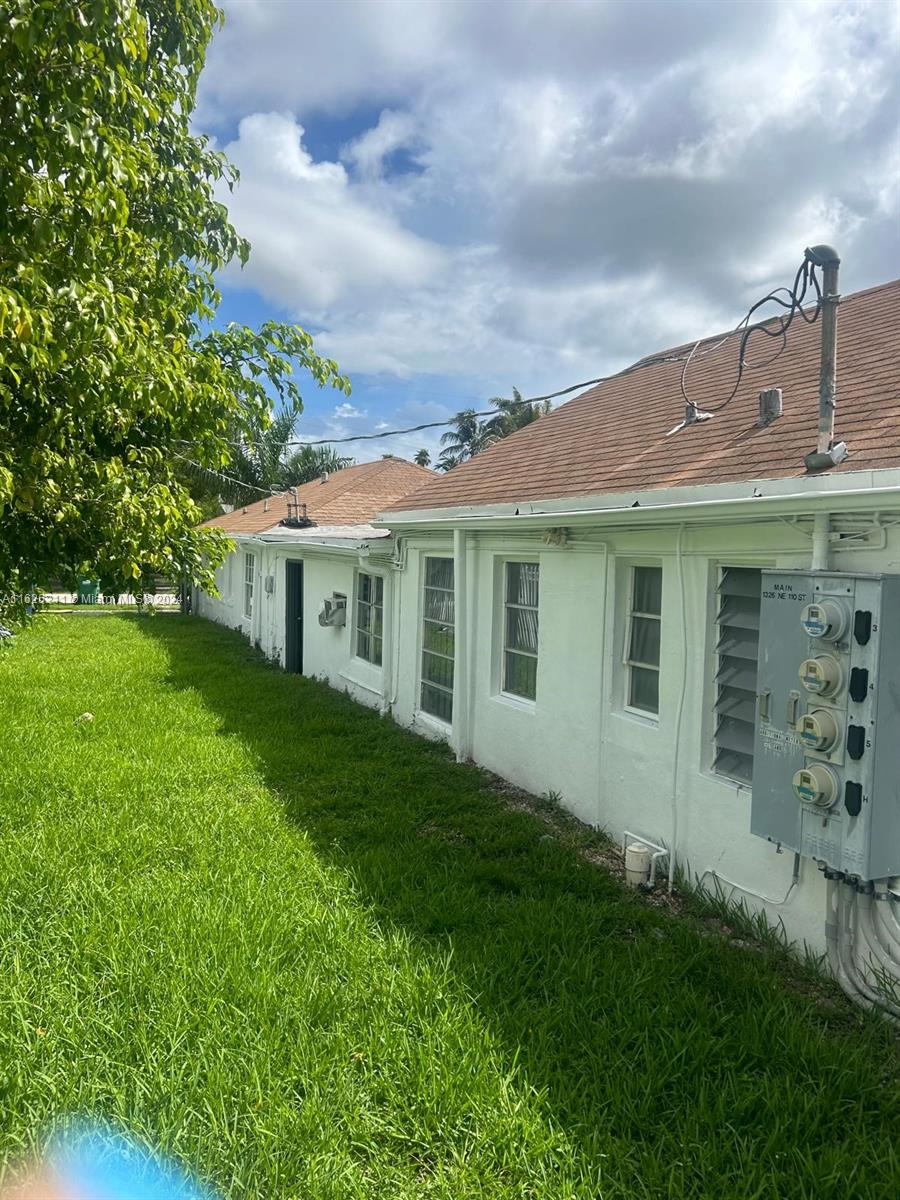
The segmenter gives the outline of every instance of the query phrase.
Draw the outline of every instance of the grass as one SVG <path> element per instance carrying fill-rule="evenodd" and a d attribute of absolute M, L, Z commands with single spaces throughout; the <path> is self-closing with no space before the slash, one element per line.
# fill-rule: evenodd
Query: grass
<path fill-rule="evenodd" d="M 8 1164 L 39 1145 L 54 1121 L 87 1112 L 126 1127 L 146 1144 L 162 1147 L 228 1196 L 280 1200 L 454 1198 L 555 1200 L 890 1196 L 898 1194 L 899 1056 L 891 1031 L 819 987 L 794 986 L 782 954 L 739 949 L 698 919 L 673 916 L 631 894 L 532 814 L 510 809 L 485 775 L 311 680 L 283 675 L 265 664 L 238 635 L 197 620 L 116 615 L 100 622 L 47 614 L 0 656 L 0 1158 Z"/>

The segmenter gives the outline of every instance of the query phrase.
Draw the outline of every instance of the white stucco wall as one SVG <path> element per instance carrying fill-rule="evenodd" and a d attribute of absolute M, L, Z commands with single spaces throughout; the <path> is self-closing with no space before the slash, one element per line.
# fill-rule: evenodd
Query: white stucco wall
<path fill-rule="evenodd" d="M 681 534 L 673 526 L 616 530 L 597 527 L 580 530 L 563 546 L 547 545 L 541 536 L 469 532 L 465 539 L 465 596 L 458 577 L 457 611 L 465 610 L 468 680 L 457 678 L 456 713 L 461 715 L 452 729 L 419 712 L 423 559 L 426 554 L 454 556 L 453 534 L 421 533 L 406 539 L 396 566 L 388 561 L 394 547 L 379 547 L 371 558 L 317 548 L 305 550 L 305 605 L 304 672 L 321 678 L 429 736 L 443 736 L 476 761 L 530 791 L 558 793 L 567 809 L 618 839 L 625 830 L 677 847 L 679 860 L 697 875 L 710 868 L 763 897 L 783 897 L 790 882 L 794 857 L 749 833 L 750 790 L 712 772 L 716 588 L 720 566 L 809 567 L 809 533 L 779 519 L 687 526 Z M 663 575 L 659 717 L 651 718 L 627 712 L 624 703 L 625 598 L 631 566 L 637 563 L 660 565 Z M 503 562 L 537 560 L 540 566 L 539 651 L 536 701 L 528 704 L 499 694 L 499 653 Z M 385 574 L 385 664 L 378 670 L 352 657 L 355 575 L 360 568 Z M 789 936 L 821 950 L 824 944 L 824 881 L 812 862 L 803 862 L 801 884 L 785 907 L 747 899 L 784 924 Z M 257 546 L 259 575 L 274 574 L 274 592 L 255 589 L 260 599 L 249 634 L 271 658 L 282 660 L 284 636 L 284 562 L 298 551 Z M 854 551 L 834 545 L 831 569 L 900 572 L 900 529 L 886 530 L 883 548 Z M 242 562 L 232 575 L 233 595 L 199 603 L 200 614 L 233 626 L 239 624 Z M 348 625 L 340 629 L 322 629 L 315 620 L 323 598 L 337 591 L 348 595 Z"/>

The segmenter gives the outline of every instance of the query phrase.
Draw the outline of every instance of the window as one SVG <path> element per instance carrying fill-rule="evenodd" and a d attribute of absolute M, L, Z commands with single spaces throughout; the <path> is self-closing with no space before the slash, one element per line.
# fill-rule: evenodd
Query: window
<path fill-rule="evenodd" d="M 384 581 L 381 576 L 359 573 L 358 578 L 356 615 L 356 653 L 358 657 L 378 666 L 382 665 L 383 655 L 383 597 Z"/>
<path fill-rule="evenodd" d="M 421 709 L 448 723 L 452 721 L 454 672 L 455 629 L 454 564 L 451 558 L 426 557 L 425 562 L 422 651 L 421 694 Z"/>
<path fill-rule="evenodd" d="M 245 553 L 244 558 L 244 591 L 243 614 L 245 618 L 250 619 L 252 614 L 252 607 L 254 587 L 255 559 L 255 555 L 251 553 Z"/>
<path fill-rule="evenodd" d="M 505 566 L 504 638 L 502 678 L 502 691 L 533 701 L 536 696 L 538 635 L 539 564 L 508 562 Z"/>
<path fill-rule="evenodd" d="M 627 695 L 627 706 L 644 713 L 659 714 L 660 637 L 661 623 L 662 573 L 661 567 L 632 566 L 631 593 L 626 639 Z"/>
<path fill-rule="evenodd" d="M 761 571 L 757 568 L 722 568 L 718 590 L 719 602 L 717 617 L 717 660 L 714 746 L 715 744 L 714 771 L 748 785 L 752 780 L 754 733 L 760 612 Z"/>

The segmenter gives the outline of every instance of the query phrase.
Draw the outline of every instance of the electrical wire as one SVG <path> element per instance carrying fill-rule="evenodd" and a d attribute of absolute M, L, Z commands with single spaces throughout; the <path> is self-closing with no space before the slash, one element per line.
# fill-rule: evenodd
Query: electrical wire
<path fill-rule="evenodd" d="M 578 383 L 551 393 L 506 402 L 506 411 L 559 398 L 580 390 L 617 380 L 649 367 L 671 363 L 683 363 L 679 384 L 684 403 L 696 412 L 700 411 L 698 404 L 690 399 L 686 386 L 687 372 L 692 362 L 714 354 L 741 331 L 736 378 L 730 393 L 721 403 L 703 410 L 710 415 L 723 410 L 735 397 L 745 371 L 772 365 L 787 347 L 787 332 L 797 315 L 808 324 L 815 323 L 821 310 L 821 288 L 812 262 L 806 257 L 796 272 L 792 288 L 784 286 L 774 289 L 752 305 L 740 322 L 713 345 L 697 354 L 704 339 L 698 340 L 688 352 L 661 354 L 641 359 L 620 371 Z M 453 425 L 463 413 L 458 413 L 451 417 L 402 428 L 348 436 L 316 439 L 293 438 L 270 445 L 270 449 L 340 445 L 370 440 L 380 440 Z M 774 355 L 761 362 L 747 362 L 746 349 L 750 339 L 757 331 L 771 338 L 781 338 L 781 345 Z M 779 305 L 788 313 L 750 325 L 753 314 L 770 302 Z M 810 287 L 816 292 L 816 305 L 810 316 L 801 307 Z M 494 408 L 480 411 L 463 410 L 471 418 L 495 417 L 499 410 Z M 260 443 L 234 442 L 228 444 L 241 449 L 251 449 Z M 778 328 L 767 328 L 776 319 Z"/>
<path fill-rule="evenodd" d="M 293 489 L 285 489 L 275 490 L 262 488 L 203 465 L 176 453 L 173 455 L 182 462 L 198 470 L 208 476 L 212 476 L 246 490 L 256 492 L 265 497 L 280 496 Z"/>
<path fill-rule="evenodd" d="M 712 407 L 707 406 L 703 411 L 711 415 L 721 411 L 734 399 L 746 370 L 769 366 L 778 359 L 787 347 L 787 333 L 797 315 L 807 324 L 814 324 L 819 316 L 822 304 L 822 294 L 814 263 L 805 256 L 795 275 L 792 287 L 781 287 L 774 289 L 752 305 L 739 324 L 713 347 L 703 353 L 702 357 L 715 352 L 740 330 L 744 330 L 740 339 L 736 377 L 730 393 L 723 401 Z M 770 338 L 781 338 L 781 345 L 774 355 L 761 362 L 753 363 L 747 362 L 746 351 L 751 337 L 758 332 Z M 750 325 L 753 314 L 771 302 L 789 311 L 774 318 L 778 323 L 776 328 L 769 328 L 773 318 Z M 702 340 L 696 343 L 685 361 L 680 378 L 680 389 L 685 403 L 697 413 L 700 407 L 688 395 L 686 385 L 687 371 L 698 347 L 702 344 Z M 816 294 L 816 306 L 809 316 L 802 305 L 811 286 Z M 781 299 L 781 292 L 788 298 Z"/>

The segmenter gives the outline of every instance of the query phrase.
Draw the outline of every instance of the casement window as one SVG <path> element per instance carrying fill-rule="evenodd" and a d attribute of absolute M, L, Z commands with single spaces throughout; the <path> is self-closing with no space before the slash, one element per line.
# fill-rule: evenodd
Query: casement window
<path fill-rule="evenodd" d="M 452 558 L 425 557 L 420 704 L 422 710 L 448 723 L 452 722 L 453 702 L 455 637 L 454 563 Z"/>
<path fill-rule="evenodd" d="M 356 620 L 356 656 L 377 666 L 381 666 L 383 659 L 383 609 L 384 581 L 381 576 L 359 573 L 357 589 Z"/>
<path fill-rule="evenodd" d="M 539 566 L 535 563 L 506 562 L 505 567 L 504 636 L 502 673 L 502 689 L 505 693 L 533 701 L 536 695 L 538 640 Z"/>
<path fill-rule="evenodd" d="M 760 612 L 761 572 L 758 568 L 726 567 L 721 570 L 718 590 L 716 699 L 715 704 L 714 771 L 742 783 L 751 784 L 752 777 Z"/>
<path fill-rule="evenodd" d="M 255 557 L 254 553 L 245 553 L 244 558 L 243 614 L 246 619 L 250 619 L 252 615 L 252 609 L 254 589 Z"/>
<path fill-rule="evenodd" d="M 626 707 L 655 716 L 659 711 L 659 694 L 662 582 L 662 568 L 653 566 L 632 566 L 626 639 L 625 665 L 627 673 L 626 690 Z"/>

